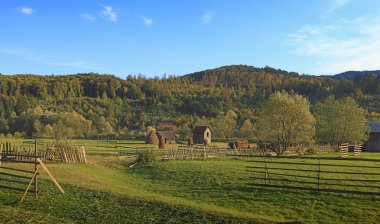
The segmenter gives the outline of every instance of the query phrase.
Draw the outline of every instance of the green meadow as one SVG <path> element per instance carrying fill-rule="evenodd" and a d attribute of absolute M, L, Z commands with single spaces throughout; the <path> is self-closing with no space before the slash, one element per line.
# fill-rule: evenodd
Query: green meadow
<path fill-rule="evenodd" d="M 35 200 L 30 193 L 25 202 L 20 203 L 21 193 L 0 189 L 0 220 L 4 223 L 50 223 L 54 222 L 65 223 L 271 223 L 292 222 L 315 223 L 380 223 L 380 196 L 322 192 L 256 187 L 252 185 L 261 174 L 256 172 L 249 166 L 258 165 L 249 158 L 216 158 L 182 161 L 165 161 L 128 168 L 134 158 L 136 151 L 141 150 L 146 146 L 140 141 L 110 141 L 76 140 L 76 144 L 86 146 L 89 164 L 46 164 L 50 170 L 65 190 L 66 194 L 61 194 L 45 173 L 41 170 L 40 199 Z M 356 165 L 380 166 L 380 155 L 364 153 L 360 157 L 374 160 L 355 162 Z M 25 164 L 3 163 L 2 166 L 32 169 L 31 165 Z M 352 161 L 321 160 L 322 163 L 354 164 Z M 18 144 L 32 144 L 33 140 L 12 139 L 11 141 Z M 283 162 L 303 162 L 305 158 L 282 158 Z M 353 172 L 360 172 L 361 167 L 347 169 Z M 323 155 L 324 158 L 338 157 L 338 154 Z M 37 141 L 41 146 L 50 140 Z M 342 177 L 339 173 L 328 177 Z M 380 174 L 378 169 L 370 171 Z M 375 175 L 367 178 L 380 178 Z"/>

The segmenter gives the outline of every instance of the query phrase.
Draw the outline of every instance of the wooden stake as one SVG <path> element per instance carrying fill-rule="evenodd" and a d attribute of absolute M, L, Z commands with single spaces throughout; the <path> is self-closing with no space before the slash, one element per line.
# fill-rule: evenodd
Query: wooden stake
<path fill-rule="evenodd" d="M 86 154 L 85 149 L 85 147 L 83 146 L 81 147 L 82 151 L 85 165 L 86 164 L 87 164 Z"/>
<path fill-rule="evenodd" d="M 37 172 L 35 172 L 26 189 L 21 200 L 21 202 L 24 201 L 25 198 L 27 193 L 29 190 L 33 182 L 34 181 L 37 174 Z"/>
<path fill-rule="evenodd" d="M 61 186 L 60 185 L 50 172 L 44 164 L 38 157 L 37 160 L 37 161 L 42 167 L 49 176 L 53 182 L 62 193 L 65 193 Z"/>
<path fill-rule="evenodd" d="M 34 158 L 35 170 L 35 175 L 34 179 L 35 185 L 35 197 L 37 200 L 38 196 L 38 170 L 37 155 L 37 140 L 35 140 Z"/>

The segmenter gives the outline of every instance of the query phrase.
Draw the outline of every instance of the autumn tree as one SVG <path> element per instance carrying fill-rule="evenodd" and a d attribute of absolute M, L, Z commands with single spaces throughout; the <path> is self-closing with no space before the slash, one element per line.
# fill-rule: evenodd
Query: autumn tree
<path fill-rule="evenodd" d="M 315 133 L 315 128 L 314 126 L 315 120 L 310 111 L 310 104 L 307 99 L 299 95 L 293 95 L 283 92 L 276 92 L 270 96 L 269 99 L 263 104 L 258 113 L 256 129 L 257 129 L 257 137 L 260 142 L 271 144 L 271 150 L 272 150 L 279 155 L 283 154 L 291 145 L 302 143 L 311 142 Z"/>
<path fill-rule="evenodd" d="M 338 100 L 333 97 L 329 97 L 323 102 L 317 103 L 315 111 L 316 115 L 316 136 L 318 141 L 331 144 L 335 146 L 345 142 L 350 143 L 363 143 L 367 138 L 367 131 L 368 129 L 365 109 L 360 108 L 357 102 L 353 98 L 349 97 Z"/>
<path fill-rule="evenodd" d="M 236 127 L 236 124 L 237 116 L 235 112 L 231 110 L 230 110 L 223 116 L 219 117 L 216 129 L 217 134 L 218 132 L 220 133 L 225 137 L 228 142 L 233 138 Z"/>
<path fill-rule="evenodd" d="M 248 140 L 253 139 L 254 135 L 253 136 L 254 127 L 252 123 L 249 119 L 248 119 L 244 121 L 243 124 L 239 130 L 238 135 L 241 138 L 247 139 Z"/>

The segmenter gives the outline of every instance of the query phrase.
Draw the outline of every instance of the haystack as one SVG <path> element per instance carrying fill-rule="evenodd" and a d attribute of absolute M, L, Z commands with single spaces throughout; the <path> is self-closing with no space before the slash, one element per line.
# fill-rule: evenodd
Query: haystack
<path fill-rule="evenodd" d="M 193 138 L 192 137 L 188 137 L 187 142 L 188 142 L 188 146 L 194 145 L 193 144 Z"/>
<path fill-rule="evenodd" d="M 159 149 L 166 149 L 166 145 L 165 140 L 162 136 L 159 141 Z"/>
<path fill-rule="evenodd" d="M 159 140 L 157 136 L 155 131 L 151 131 L 146 138 L 146 144 L 160 145 L 159 144 Z"/>

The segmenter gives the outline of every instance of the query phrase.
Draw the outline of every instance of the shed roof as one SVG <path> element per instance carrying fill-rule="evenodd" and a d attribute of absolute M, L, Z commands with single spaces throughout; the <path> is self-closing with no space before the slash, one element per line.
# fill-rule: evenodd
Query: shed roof
<path fill-rule="evenodd" d="M 211 132 L 211 128 L 208 126 L 196 126 L 193 131 L 193 132 L 197 134 L 201 134 L 205 132 L 207 129 L 208 128 L 209 128 Z"/>
<path fill-rule="evenodd" d="M 174 133 L 175 132 L 169 131 L 157 131 L 156 133 L 160 136 L 166 139 L 176 139 L 176 137 Z"/>
<path fill-rule="evenodd" d="M 368 122 L 368 124 L 370 128 L 370 132 L 373 133 L 380 133 L 380 122 Z"/>

